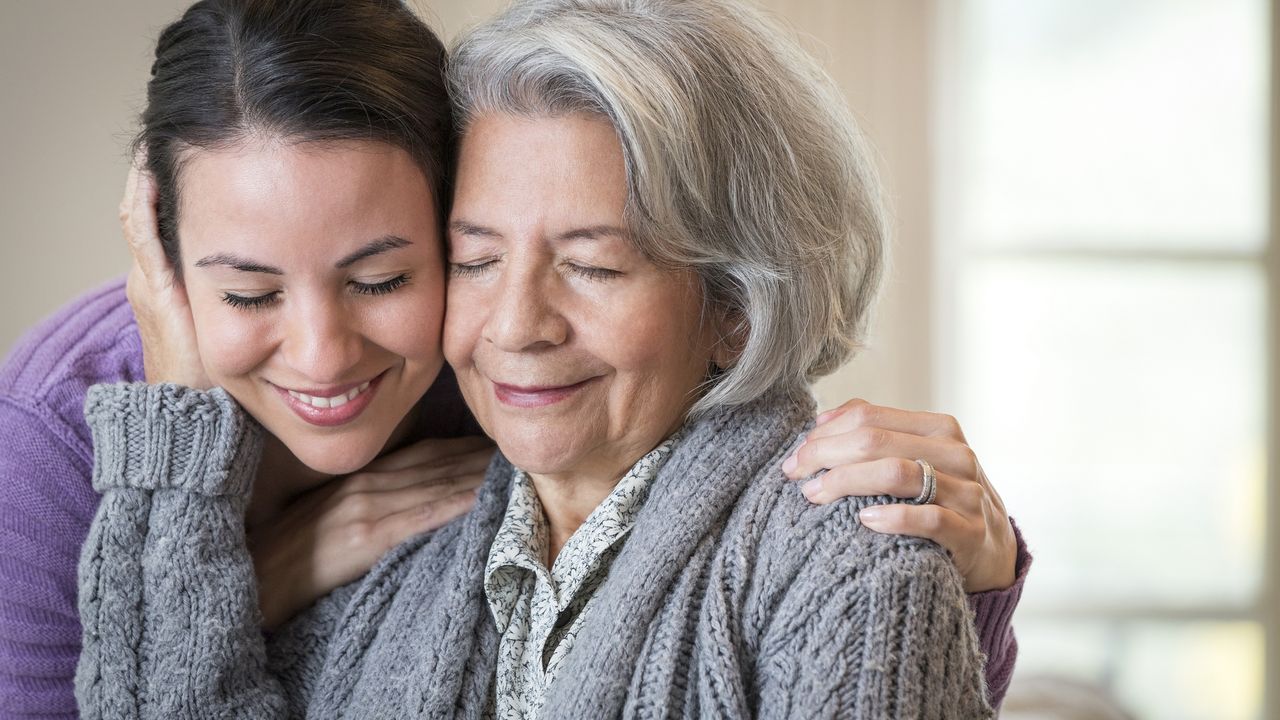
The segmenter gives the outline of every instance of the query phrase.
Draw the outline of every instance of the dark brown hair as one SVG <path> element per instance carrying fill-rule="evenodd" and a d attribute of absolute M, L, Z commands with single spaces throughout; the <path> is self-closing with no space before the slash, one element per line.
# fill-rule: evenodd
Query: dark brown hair
<path fill-rule="evenodd" d="M 146 164 L 158 187 L 158 226 L 166 254 L 181 275 L 177 228 L 182 162 L 190 151 L 228 148 L 259 132 L 291 142 L 377 140 L 405 150 L 416 160 L 430 183 L 441 218 L 447 212 L 452 126 L 449 96 L 444 76 L 445 48 L 437 36 L 399 0 L 200 0 L 160 33 L 147 92 L 147 101 L 135 147 L 146 151 Z"/>

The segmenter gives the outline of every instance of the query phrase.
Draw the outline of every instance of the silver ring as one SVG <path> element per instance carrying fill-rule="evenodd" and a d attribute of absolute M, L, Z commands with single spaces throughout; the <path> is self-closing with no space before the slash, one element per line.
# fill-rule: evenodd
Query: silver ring
<path fill-rule="evenodd" d="M 915 504 L 930 504 L 934 502 L 936 498 L 937 487 L 936 474 L 932 465 L 927 461 L 923 459 L 917 459 L 914 461 L 922 467 L 923 475 L 923 485 L 921 493 L 915 500 Z"/>

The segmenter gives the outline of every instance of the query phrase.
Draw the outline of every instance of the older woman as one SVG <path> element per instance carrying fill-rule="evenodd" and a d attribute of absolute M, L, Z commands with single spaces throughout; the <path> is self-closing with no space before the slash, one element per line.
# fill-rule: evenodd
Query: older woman
<path fill-rule="evenodd" d="M 978 648 L 960 576 L 938 545 L 871 533 L 857 519 L 865 500 L 812 506 L 783 468 L 813 422 L 807 381 L 838 366 L 855 347 L 878 283 L 884 232 L 875 179 L 838 97 L 806 57 L 749 7 L 713 2 L 654 3 L 579 0 L 522 3 L 464 40 L 450 68 L 463 136 L 450 229 L 451 278 L 444 347 L 469 404 L 501 450 L 470 516 L 396 549 L 363 580 L 329 595 L 262 645 L 245 598 L 244 503 L 262 441 L 258 430 L 222 391 L 108 385 L 93 390 L 86 410 L 98 445 L 95 484 L 108 492 L 85 557 L 82 601 L 99 609 L 86 635 L 87 680 L 81 694 L 87 716 L 502 716 L 990 716 Z M 863 449 L 865 464 L 910 480 L 926 503 L 975 473 L 967 448 L 892 429 L 903 418 L 887 412 L 882 443 Z M 958 432 L 940 420 L 935 435 Z"/>

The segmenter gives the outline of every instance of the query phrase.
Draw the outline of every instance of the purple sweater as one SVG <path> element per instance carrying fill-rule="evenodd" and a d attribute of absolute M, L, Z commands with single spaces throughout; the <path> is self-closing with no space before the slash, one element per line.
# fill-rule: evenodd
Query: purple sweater
<path fill-rule="evenodd" d="M 93 448 L 83 409 L 86 392 L 92 384 L 144 380 L 140 337 L 120 280 L 80 298 L 29 332 L 19 343 L 0 370 L 0 718 L 76 718 L 73 681 L 81 644 L 81 628 L 77 612 L 77 561 L 100 498 L 91 487 Z M 1017 583 L 1008 590 L 971 595 L 981 647 L 988 657 L 986 673 L 991 704 L 998 707 L 1011 677 L 1017 649 L 1010 622 L 1030 561 L 1020 537 Z M 474 423 L 463 406 L 452 375 L 445 372 L 428 393 L 418 437 L 451 436 L 475 431 Z"/>

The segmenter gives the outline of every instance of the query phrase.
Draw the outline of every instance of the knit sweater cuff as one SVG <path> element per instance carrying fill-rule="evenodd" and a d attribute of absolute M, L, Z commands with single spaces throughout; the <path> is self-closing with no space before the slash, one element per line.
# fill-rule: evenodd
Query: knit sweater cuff
<path fill-rule="evenodd" d="M 1020 530 L 1015 522 L 1010 518 L 1016 538 L 1017 551 L 1014 582 L 1009 588 L 970 594 L 967 599 L 975 615 L 975 624 L 982 647 L 992 649 L 993 655 L 988 658 L 987 678 L 992 690 L 1002 697 L 1012 675 L 1017 652 L 1016 640 L 1012 634 L 1012 616 L 1019 602 L 1032 559 Z"/>
<path fill-rule="evenodd" d="M 85 401 L 85 416 L 93 434 L 94 452 L 93 488 L 100 493 L 112 488 L 160 489 L 173 488 L 208 496 L 248 496 L 263 442 L 260 428 L 220 387 L 206 392 L 171 384 L 118 383 L 97 385 L 90 388 Z"/>

